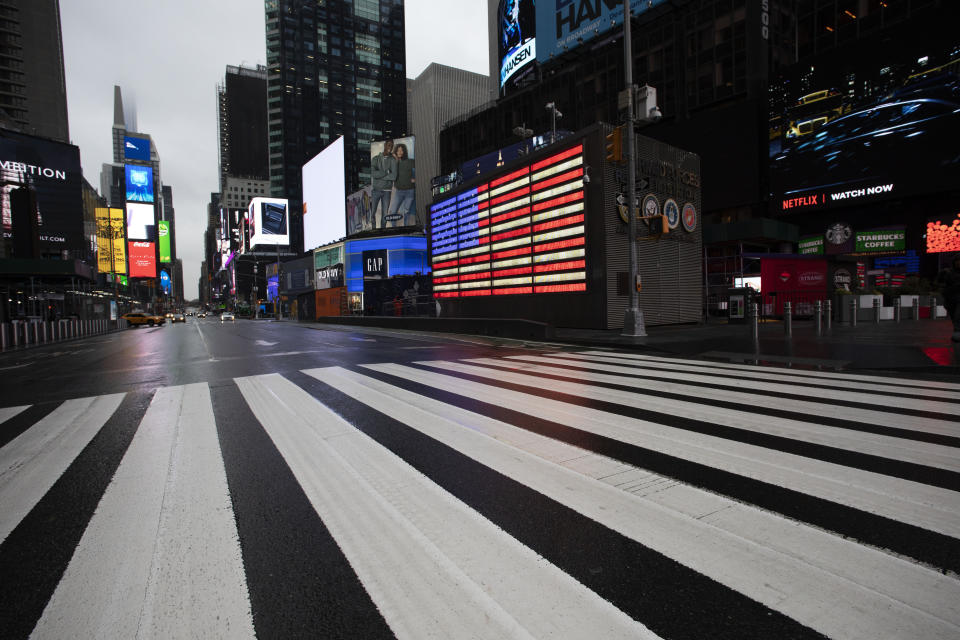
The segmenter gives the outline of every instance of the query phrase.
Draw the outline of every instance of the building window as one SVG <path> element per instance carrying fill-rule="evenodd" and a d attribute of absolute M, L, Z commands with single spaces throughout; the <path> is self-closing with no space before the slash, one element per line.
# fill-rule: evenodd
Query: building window
<path fill-rule="evenodd" d="M 373 21 L 378 22 L 380 18 L 379 5 L 379 0 L 354 0 L 354 12 L 356 16 Z"/>
<path fill-rule="evenodd" d="M 374 81 L 358 78 L 355 88 L 355 94 L 358 101 L 379 104 L 381 101 L 381 95 L 379 86 Z"/>
<path fill-rule="evenodd" d="M 376 37 L 368 34 L 358 33 L 355 37 L 355 42 L 356 58 L 361 62 L 376 65 L 380 65 L 380 43 Z"/>

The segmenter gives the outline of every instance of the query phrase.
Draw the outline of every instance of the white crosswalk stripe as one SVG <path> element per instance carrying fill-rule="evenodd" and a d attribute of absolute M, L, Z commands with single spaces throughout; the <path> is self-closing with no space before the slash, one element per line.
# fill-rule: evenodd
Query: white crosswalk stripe
<path fill-rule="evenodd" d="M 851 639 L 960 637 L 960 562 L 950 554 L 960 548 L 960 384 L 688 361 L 609 351 L 584 350 L 453 361 L 384 362 L 237 378 L 227 387 L 199 383 L 158 389 L 133 412 L 126 393 L 67 400 L 27 427 L 40 407 L 0 407 L 0 425 L 12 419 L 23 429 L 0 448 L 0 572 L 36 555 L 31 585 L 0 584 L 0 610 L 28 611 L 18 598 L 38 600 L 22 633 L 0 628 L 2 637 L 248 637 L 278 635 L 262 614 L 272 598 L 293 603 L 291 610 L 313 623 L 328 603 L 312 590 L 264 594 L 263 568 L 253 569 L 269 541 L 271 521 L 253 522 L 237 504 L 267 500 L 266 487 L 238 488 L 234 479 L 247 473 L 233 452 L 255 431 L 272 453 L 248 452 L 301 490 L 305 507 L 332 538 L 340 556 L 325 558 L 313 569 L 318 587 L 339 591 L 344 578 L 333 567 L 344 566 L 370 598 L 368 615 L 381 616 L 389 635 L 401 638 L 580 638 L 757 637 L 755 624 L 784 625 L 786 635 Z M 61 477 L 81 478 L 86 464 L 115 464 L 93 500 L 60 564 L 44 568 L 54 536 L 49 514 L 83 487 L 62 486 Z M 597 548 L 621 550 L 608 561 L 656 584 L 636 593 L 603 576 L 604 567 L 577 559 L 591 550 L 570 546 L 566 520 L 595 527 Z M 683 621 L 648 601 L 692 609 L 686 598 L 734 604 L 731 610 Z M 96 436 L 125 423 L 131 438 L 109 463 L 105 447 L 115 436 Z M 858 519 L 869 519 L 882 543 L 854 539 Z M 805 508 L 771 505 L 764 493 L 802 496 Z M 349 629 L 310 628 L 304 635 L 354 638 Z M 530 528 L 525 508 L 544 518 Z M 257 513 L 283 513 L 282 502 Z M 699 591 L 674 581 L 696 579 Z"/>

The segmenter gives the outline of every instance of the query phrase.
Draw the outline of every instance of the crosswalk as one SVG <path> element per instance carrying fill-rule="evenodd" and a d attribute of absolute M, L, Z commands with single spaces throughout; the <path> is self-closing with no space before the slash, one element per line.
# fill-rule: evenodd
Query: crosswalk
<path fill-rule="evenodd" d="M 507 357 L 389 362 L 317 368 L 69 400 L 55 405 L 0 407 L 0 638 L 283 637 L 406 638 L 960 638 L 960 383 L 691 361 L 612 351 L 528 352 Z"/>

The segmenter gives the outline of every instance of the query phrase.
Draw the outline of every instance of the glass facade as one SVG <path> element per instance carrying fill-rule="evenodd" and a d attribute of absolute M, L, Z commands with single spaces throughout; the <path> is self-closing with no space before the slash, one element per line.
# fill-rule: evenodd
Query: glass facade
<path fill-rule="evenodd" d="M 292 249 L 302 251 L 301 167 L 340 135 L 344 136 L 346 192 L 356 191 L 369 179 L 370 145 L 372 140 L 406 134 L 406 89 L 403 0 L 354 0 L 350 2 L 331 2 L 324 0 L 265 0 L 267 57 L 270 182 L 271 196 L 290 199 Z"/>

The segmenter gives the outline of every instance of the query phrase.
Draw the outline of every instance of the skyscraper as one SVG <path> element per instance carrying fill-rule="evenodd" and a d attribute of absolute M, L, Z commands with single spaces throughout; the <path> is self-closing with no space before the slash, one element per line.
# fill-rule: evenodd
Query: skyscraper
<path fill-rule="evenodd" d="M 403 0 L 356 0 L 336 3 L 311 0 L 265 0 L 270 176 L 271 196 L 290 198 L 291 222 L 291 248 L 298 252 L 303 250 L 301 166 L 339 136 L 344 136 L 347 192 L 352 192 L 370 181 L 370 141 L 406 134 L 406 102 L 404 20 Z"/>
<path fill-rule="evenodd" d="M 3 0 L 0 4 L 0 126 L 62 142 L 69 142 L 68 119 L 59 4 L 59 0 Z"/>
<path fill-rule="evenodd" d="M 269 177 L 269 165 L 267 145 L 267 76 L 266 67 L 259 65 L 254 68 L 239 66 L 227 66 L 224 81 L 217 88 L 219 148 L 220 158 L 221 192 L 223 192 L 227 176 L 267 181 Z"/>

